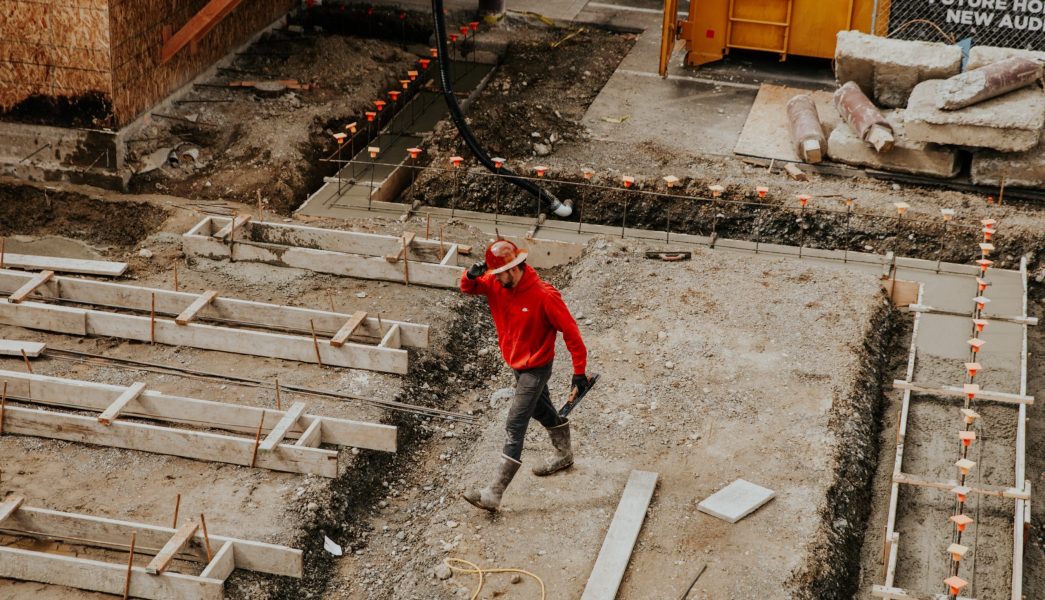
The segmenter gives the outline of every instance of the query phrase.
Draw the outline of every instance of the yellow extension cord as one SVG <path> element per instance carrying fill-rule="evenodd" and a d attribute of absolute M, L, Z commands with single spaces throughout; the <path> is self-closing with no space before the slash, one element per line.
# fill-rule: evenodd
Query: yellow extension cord
<path fill-rule="evenodd" d="M 465 574 L 474 574 L 479 576 L 478 584 L 469 600 L 476 600 L 483 588 L 486 574 L 501 573 L 517 573 L 526 575 L 535 579 L 541 585 L 541 600 L 546 600 L 545 587 L 543 580 L 535 574 L 522 569 L 512 568 L 501 568 L 485 569 L 480 567 L 476 564 L 464 559 L 449 557 L 444 560 L 444 564 L 453 571 L 459 572 Z M 467 568 L 456 566 L 452 563 L 462 563 L 472 568 Z"/>

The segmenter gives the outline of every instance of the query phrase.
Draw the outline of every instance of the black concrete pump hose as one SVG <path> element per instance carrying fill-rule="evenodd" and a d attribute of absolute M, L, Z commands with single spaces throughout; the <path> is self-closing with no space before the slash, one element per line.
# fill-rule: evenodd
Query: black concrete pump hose
<path fill-rule="evenodd" d="M 530 180 L 520 177 L 504 165 L 498 169 L 488 155 L 479 145 L 463 116 L 460 106 L 454 94 L 447 55 L 446 41 L 447 37 L 442 0 L 432 0 L 432 8 L 434 20 L 434 32 L 438 54 L 439 71 L 444 98 L 450 114 L 460 135 L 480 163 L 490 171 L 539 198 L 548 200 L 552 212 L 559 217 L 569 217 L 572 213 L 572 207 L 556 198 L 553 194 L 537 186 Z"/>

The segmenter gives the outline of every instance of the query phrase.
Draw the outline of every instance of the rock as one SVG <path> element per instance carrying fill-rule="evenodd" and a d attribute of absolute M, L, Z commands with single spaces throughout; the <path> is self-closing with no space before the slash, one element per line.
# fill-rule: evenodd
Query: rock
<path fill-rule="evenodd" d="M 490 404 L 491 408 L 496 408 L 500 401 L 513 398 L 515 394 L 514 388 L 502 388 L 495 391 L 490 398 Z"/>
<path fill-rule="evenodd" d="M 458 527 L 459 523 L 453 520 L 449 520 L 445 523 L 447 527 L 452 529 Z"/>
<path fill-rule="evenodd" d="M 140 257 L 145 258 L 152 258 L 154 255 L 152 251 L 146 248 L 142 248 L 138 253 Z"/>
<path fill-rule="evenodd" d="M 362 298 L 366 298 L 367 295 L 366 292 L 359 292 L 355 294 L 356 297 L 362 299 Z"/>
<path fill-rule="evenodd" d="M 513 573 L 509 581 L 513 584 L 517 584 L 521 582 L 522 578 L 520 574 L 518 573 Z"/>
<path fill-rule="evenodd" d="M 957 149 L 924 142 L 911 141 L 906 135 L 902 118 L 902 111 L 886 112 L 885 117 L 893 131 L 894 141 L 892 149 L 887 152 L 876 152 L 872 146 L 858 137 L 848 126 L 842 125 L 834 129 L 830 135 L 827 146 L 830 157 L 837 162 L 892 171 L 946 178 L 952 177 L 957 174 L 961 166 Z"/>
<path fill-rule="evenodd" d="M 932 79 L 945 79 L 959 73 L 961 69 L 962 51 L 957 45 L 902 40 L 879 37 L 855 31 L 840 31 L 837 35 L 835 58 L 835 74 L 837 83 L 841 85 L 849 81 L 855 82 L 867 96 L 881 106 L 896 108 L 905 106 L 912 91 L 919 83 Z"/>
<path fill-rule="evenodd" d="M 313 502 L 309 502 L 306 506 L 306 510 L 309 512 L 314 512 L 318 511 L 319 507 L 318 503 Z"/>
<path fill-rule="evenodd" d="M 1045 52 L 1025 50 L 1010 48 L 987 46 L 973 46 L 969 52 L 969 57 L 966 66 L 966 71 L 971 71 L 990 64 L 997 62 L 1016 56 L 1026 58 L 1035 61 L 1045 61 Z"/>
<path fill-rule="evenodd" d="M 673 362 L 669 361 L 664 364 L 666 369 L 673 369 L 675 365 Z"/>
<path fill-rule="evenodd" d="M 436 568 L 435 572 L 435 576 L 440 580 L 446 580 L 452 577 L 453 573 L 449 566 L 443 564 Z"/>
<path fill-rule="evenodd" d="M 548 156 L 551 152 L 551 146 L 541 143 L 535 143 L 533 146 L 535 153 L 539 156 Z"/>

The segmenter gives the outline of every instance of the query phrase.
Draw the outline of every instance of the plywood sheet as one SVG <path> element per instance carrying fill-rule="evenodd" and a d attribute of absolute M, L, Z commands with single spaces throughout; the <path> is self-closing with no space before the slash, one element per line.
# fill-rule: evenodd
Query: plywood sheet
<path fill-rule="evenodd" d="M 785 104 L 795 95 L 809 93 L 814 99 L 821 122 L 824 126 L 824 138 L 828 138 L 832 130 L 843 123 L 833 105 L 832 94 L 824 91 L 813 91 L 797 88 L 767 84 L 762 84 L 734 149 L 735 154 L 786 161 L 800 162 L 791 143 Z"/>

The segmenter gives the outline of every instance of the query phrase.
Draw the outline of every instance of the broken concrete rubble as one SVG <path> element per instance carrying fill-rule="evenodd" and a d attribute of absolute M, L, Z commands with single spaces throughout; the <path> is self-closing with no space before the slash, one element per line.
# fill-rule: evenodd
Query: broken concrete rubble
<path fill-rule="evenodd" d="M 973 155 L 970 175 L 973 182 L 978 185 L 999 186 L 1003 178 L 1007 186 L 1026 187 L 1035 188 L 1045 186 L 1045 132 L 1041 140 L 1037 146 L 1024 152 L 1014 153 L 1002 153 L 991 151 L 981 151 Z"/>
<path fill-rule="evenodd" d="M 1020 57 L 1035 61 L 1045 61 L 1045 52 L 990 46 L 975 46 L 970 49 L 966 70 L 969 71 L 1013 57 Z"/>
<path fill-rule="evenodd" d="M 1039 82 L 1042 76 L 1042 67 L 1039 62 L 1018 56 L 1014 56 L 973 70 L 964 72 L 944 81 L 937 98 L 937 107 L 944 110 L 954 110 L 975 104 Z"/>
<path fill-rule="evenodd" d="M 802 94 L 794 97 L 787 103 L 787 109 L 791 139 L 798 157 L 808 163 L 820 163 L 826 153 L 827 144 L 814 101 L 808 94 Z"/>
<path fill-rule="evenodd" d="M 848 127 L 843 125 L 834 129 L 829 137 L 828 148 L 831 159 L 842 163 L 871 168 L 944 178 L 955 176 L 960 169 L 960 153 L 957 149 L 933 144 L 913 141 L 906 137 L 901 116 L 902 111 L 891 111 L 885 116 L 895 136 L 895 144 L 889 153 L 878 153 L 868 144 L 862 140 Z"/>
<path fill-rule="evenodd" d="M 929 80 L 921 83 L 915 87 L 903 116 L 906 135 L 910 140 L 960 146 L 988 148 L 1005 152 L 1017 152 L 1031 149 L 1038 144 L 1040 131 L 1045 123 L 1045 96 L 1039 87 L 1029 87 L 958 110 L 944 111 L 936 107 L 936 99 L 944 82 L 940 80 Z"/>
<path fill-rule="evenodd" d="M 879 152 L 886 152 L 892 149 L 894 142 L 894 138 L 892 128 L 881 113 L 864 94 L 856 83 L 849 81 L 834 93 L 834 105 L 851 130 L 860 139 L 874 146 L 875 150 Z"/>
<path fill-rule="evenodd" d="M 961 72 L 962 51 L 958 46 L 936 43 L 909 41 L 884 38 L 855 31 L 842 31 L 838 33 L 834 60 L 836 80 L 840 85 L 853 80 L 877 105 L 895 108 L 905 106 L 914 87 L 921 82 L 933 79 L 945 79 Z"/>

